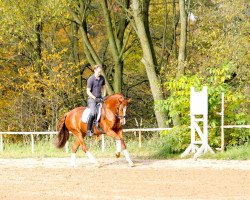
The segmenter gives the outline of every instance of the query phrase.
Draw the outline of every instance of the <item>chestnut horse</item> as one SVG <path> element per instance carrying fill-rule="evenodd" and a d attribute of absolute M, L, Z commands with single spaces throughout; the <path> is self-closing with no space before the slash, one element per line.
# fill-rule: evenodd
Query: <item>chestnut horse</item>
<path fill-rule="evenodd" d="M 121 148 L 123 149 L 124 155 L 130 166 L 134 165 L 129 156 L 122 134 L 122 127 L 125 123 L 126 111 L 130 99 L 124 99 L 123 95 L 119 94 L 113 94 L 115 95 L 108 96 L 103 102 L 100 120 L 99 119 L 99 124 L 101 128 L 106 134 L 106 135 L 111 137 L 115 139 L 117 148 L 116 157 L 120 157 Z M 76 138 L 72 147 L 71 165 L 75 167 L 76 159 L 76 151 L 80 145 L 83 151 L 84 151 L 91 162 L 99 166 L 98 162 L 96 160 L 93 155 L 89 152 L 87 147 L 84 142 L 84 137 L 86 136 L 87 128 L 87 124 L 82 122 L 82 116 L 83 112 L 87 107 L 77 107 L 64 115 L 61 119 L 58 125 L 58 140 L 56 144 L 58 148 L 62 148 L 65 144 L 69 138 L 69 130 L 76 136 Z M 94 134 L 97 135 L 103 134 L 100 130 L 94 127 Z"/>

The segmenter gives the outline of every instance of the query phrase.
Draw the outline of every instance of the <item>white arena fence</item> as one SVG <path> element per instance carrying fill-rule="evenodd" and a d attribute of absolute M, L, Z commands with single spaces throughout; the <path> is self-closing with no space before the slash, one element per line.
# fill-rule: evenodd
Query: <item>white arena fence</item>
<path fill-rule="evenodd" d="M 3 151 L 3 136 L 4 134 L 11 135 L 30 135 L 31 139 L 31 148 L 33 154 L 34 152 L 35 146 L 34 135 L 52 135 L 50 136 L 57 134 L 57 132 L 53 131 L 51 132 L 0 132 L 0 151 Z M 250 125 L 224 125 L 224 93 L 222 93 L 222 94 L 221 101 L 222 99 L 221 108 L 221 112 L 216 114 L 222 115 L 221 116 L 221 127 L 220 125 L 221 133 L 221 147 L 217 149 L 223 151 L 224 149 L 224 129 L 235 128 L 250 128 Z M 134 133 L 138 132 L 139 147 L 143 146 L 142 145 L 142 132 L 157 131 L 170 130 L 173 128 L 135 128 L 133 129 L 123 129 L 123 133 L 129 132 Z M 106 150 L 105 149 L 105 139 L 103 134 L 102 136 L 102 151 Z M 65 146 L 66 153 L 67 151 L 68 153 L 69 149 L 68 141 Z M 191 117 L 191 131 L 192 129 L 192 115 Z M 207 120 L 206 122 L 206 126 L 208 129 L 207 124 Z M 205 88 L 207 91 L 207 87 L 202 87 Z M 136 120 L 137 125 L 139 125 L 137 121 Z M 192 87 L 191 89 L 191 94 L 192 92 Z M 206 99 L 208 98 L 206 95 Z M 195 120 L 199 120 L 201 119 L 197 119 Z"/>
<path fill-rule="evenodd" d="M 31 150 L 33 154 L 35 151 L 35 144 L 34 135 L 55 135 L 59 132 L 53 131 L 49 131 L 47 132 L 0 132 L 0 151 L 3 151 L 4 147 L 3 142 L 3 136 L 4 134 L 9 135 L 30 135 L 31 139 Z M 123 129 L 123 132 L 126 133 L 134 133 L 138 132 L 138 140 L 139 146 L 141 149 L 142 143 L 142 132 L 162 131 L 166 130 L 170 130 L 173 128 L 134 128 L 132 129 Z M 224 129 L 235 128 L 250 128 L 250 125 L 224 125 L 220 127 Z M 105 139 L 103 134 L 102 137 L 102 151 L 105 151 Z M 65 146 L 65 150 L 68 154 L 69 150 L 69 146 L 68 141 Z"/>
<path fill-rule="evenodd" d="M 0 132 L 0 151 L 3 151 L 4 147 L 3 140 L 3 135 L 30 135 L 31 139 L 31 150 L 33 154 L 35 151 L 35 144 L 34 135 L 55 135 L 59 132 L 53 131 L 49 131 L 47 132 Z M 124 134 L 125 133 L 128 132 L 133 133 L 138 132 L 139 147 L 143 146 L 142 145 L 142 132 L 159 131 L 167 130 L 171 130 L 173 128 L 135 128 L 133 129 L 123 129 Z M 102 151 L 105 151 L 105 141 L 104 134 L 102 134 Z M 68 154 L 69 150 L 69 146 L 68 142 L 66 142 L 65 149 L 65 150 Z"/>

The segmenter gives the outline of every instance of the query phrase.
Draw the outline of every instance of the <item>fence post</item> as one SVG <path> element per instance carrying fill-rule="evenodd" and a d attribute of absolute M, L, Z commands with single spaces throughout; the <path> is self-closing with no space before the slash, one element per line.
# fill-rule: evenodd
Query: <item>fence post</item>
<path fill-rule="evenodd" d="M 139 130 L 139 148 L 141 148 L 142 144 L 142 132 L 143 131 Z"/>
<path fill-rule="evenodd" d="M 102 134 L 102 152 L 106 151 L 105 150 L 105 141 L 104 134 Z"/>
<path fill-rule="evenodd" d="M 222 93 L 222 97 L 221 112 L 221 151 L 224 151 L 224 93 Z"/>
<path fill-rule="evenodd" d="M 0 134 L 0 150 L 2 153 L 3 149 L 3 134 Z"/>
<path fill-rule="evenodd" d="M 35 135 L 31 134 L 31 141 L 32 153 L 34 153 L 34 136 Z"/>
<path fill-rule="evenodd" d="M 70 152 L 69 151 L 69 142 L 67 140 L 65 147 L 66 153 Z"/>

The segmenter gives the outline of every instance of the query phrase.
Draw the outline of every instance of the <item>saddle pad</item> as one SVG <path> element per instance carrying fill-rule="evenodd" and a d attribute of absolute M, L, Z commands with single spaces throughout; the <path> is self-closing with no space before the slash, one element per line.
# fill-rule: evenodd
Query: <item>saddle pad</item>
<path fill-rule="evenodd" d="M 97 116 L 96 120 L 98 123 L 101 117 L 102 111 L 102 103 L 99 103 L 97 109 Z"/>
<path fill-rule="evenodd" d="M 82 122 L 87 123 L 89 118 L 90 113 L 90 109 L 88 108 L 87 108 L 83 111 L 82 118 Z"/>

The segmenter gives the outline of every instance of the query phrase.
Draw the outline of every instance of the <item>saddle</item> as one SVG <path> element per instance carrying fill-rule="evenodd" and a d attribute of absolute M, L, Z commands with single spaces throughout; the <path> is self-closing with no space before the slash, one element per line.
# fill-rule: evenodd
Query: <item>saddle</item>
<path fill-rule="evenodd" d="M 96 106 L 96 111 L 94 121 L 94 123 L 98 123 L 101 117 L 102 109 L 102 103 L 98 103 Z M 83 111 L 82 118 L 82 122 L 84 123 L 88 123 L 89 118 L 90 114 L 90 110 L 88 107 Z"/>
<path fill-rule="evenodd" d="M 94 124 L 98 129 L 100 132 L 104 133 L 104 132 L 100 126 L 99 123 L 101 117 L 102 111 L 102 103 L 98 103 L 96 106 L 96 112 L 94 116 L 93 126 Z M 88 123 L 89 118 L 90 114 L 90 110 L 88 107 L 83 111 L 82 118 L 82 122 L 84 123 Z"/>

